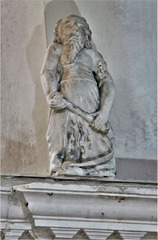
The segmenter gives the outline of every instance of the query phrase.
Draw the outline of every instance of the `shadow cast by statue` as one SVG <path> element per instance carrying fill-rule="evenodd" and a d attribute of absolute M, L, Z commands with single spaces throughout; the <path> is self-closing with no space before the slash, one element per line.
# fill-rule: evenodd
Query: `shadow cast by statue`
<path fill-rule="evenodd" d="M 40 71 L 42 64 L 41 52 L 43 48 L 43 57 L 45 53 L 44 54 L 45 49 L 43 47 L 43 38 L 41 41 L 41 36 L 43 36 L 44 23 L 44 19 L 41 24 L 36 27 L 34 31 L 26 49 L 27 60 L 29 68 L 35 87 L 35 92 L 34 109 L 32 113 L 32 116 L 34 123 L 36 138 L 37 145 L 36 148 L 38 149 L 37 154 L 38 152 L 36 163 L 38 168 L 40 169 L 39 174 L 47 174 L 48 168 L 48 160 L 47 146 L 45 142 L 45 134 L 47 127 L 47 119 L 46 117 L 48 113 L 45 99 L 43 96 L 40 79 Z"/>
<path fill-rule="evenodd" d="M 82 16 L 77 5 L 74 0 L 69 0 L 65 1 L 61 0 L 62 1 L 51 1 L 47 3 L 45 1 L 45 18 L 46 32 L 46 36 L 47 46 L 48 46 L 52 43 L 53 35 L 53 31 L 57 21 L 62 18 L 68 15 L 76 15 L 84 17 L 85 16 Z M 96 49 L 96 47 L 92 40 L 92 43 L 93 49 Z"/>
<path fill-rule="evenodd" d="M 51 44 L 53 35 L 53 31 L 56 23 L 59 19 L 63 18 L 63 17 L 71 14 L 81 16 L 81 15 L 77 6 L 75 2 L 70 0 L 66 0 L 68 1 L 51 1 L 46 4 L 45 9 L 45 17 L 46 29 L 46 33 L 47 45 Z"/>

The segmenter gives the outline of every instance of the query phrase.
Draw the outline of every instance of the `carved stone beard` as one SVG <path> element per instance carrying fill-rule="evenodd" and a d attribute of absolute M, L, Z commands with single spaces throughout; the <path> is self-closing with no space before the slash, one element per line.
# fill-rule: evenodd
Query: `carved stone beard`
<path fill-rule="evenodd" d="M 84 48 L 85 42 L 82 38 L 82 40 L 79 38 L 75 38 L 76 37 L 69 39 L 70 40 L 64 42 L 63 45 L 61 57 L 61 64 L 63 65 L 72 64 L 75 60 L 80 51 Z"/>

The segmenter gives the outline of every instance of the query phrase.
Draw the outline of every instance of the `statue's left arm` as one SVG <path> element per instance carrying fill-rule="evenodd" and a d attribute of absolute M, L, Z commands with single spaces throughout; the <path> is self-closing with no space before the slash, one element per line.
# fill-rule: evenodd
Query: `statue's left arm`
<path fill-rule="evenodd" d="M 58 65 L 59 66 L 61 51 L 61 45 L 56 43 L 49 46 L 46 53 L 43 65 L 41 71 L 41 80 L 45 96 L 48 104 L 50 108 L 55 109 L 62 109 L 66 107 L 66 105 L 64 102 L 63 96 L 58 89 L 58 77 L 61 73 L 60 74 Z"/>
<path fill-rule="evenodd" d="M 112 78 L 107 68 L 107 65 L 102 56 L 97 52 L 96 51 L 94 58 L 96 61 L 95 69 L 94 70 L 97 82 L 98 82 L 98 86 L 100 94 L 100 103 L 98 111 L 93 115 L 95 116 L 94 123 L 95 127 L 99 130 L 104 130 L 106 124 L 109 118 L 109 116 L 111 109 L 112 108 L 115 96 L 115 86 Z"/>

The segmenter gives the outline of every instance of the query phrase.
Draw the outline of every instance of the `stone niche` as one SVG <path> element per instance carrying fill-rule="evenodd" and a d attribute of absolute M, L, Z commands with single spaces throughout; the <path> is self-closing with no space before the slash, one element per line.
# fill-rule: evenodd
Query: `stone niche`
<path fill-rule="evenodd" d="M 1 187 L 1 238 L 6 240 L 31 239 L 58 239 L 107 240 L 112 239 L 135 240 L 157 240 L 157 228 L 156 203 L 157 199 L 156 182 L 157 175 L 156 170 L 155 120 L 156 113 L 154 99 L 156 99 L 155 62 L 155 32 L 156 1 L 97 1 L 97 6 L 95 1 L 55 1 L 45 0 L 45 8 L 42 0 L 35 1 L 2 1 L 2 89 L 2 168 Z M 77 14 L 85 17 L 92 28 L 94 42 L 107 61 L 117 89 L 117 100 L 111 113 L 111 119 L 115 137 L 115 148 L 117 175 L 115 179 L 87 177 L 48 177 L 48 171 L 49 166 L 47 146 L 45 140 L 45 134 L 47 126 L 47 106 L 42 91 L 39 74 L 46 48 L 46 41 L 50 44 L 53 28 L 57 20 L 69 14 Z M 100 27 L 104 18 L 104 32 Z M 45 19 L 46 21 L 46 30 L 47 40 L 45 37 Z M 47 16 L 44 20 L 44 10 Z M 92 12 L 95 13 L 92 19 Z"/>

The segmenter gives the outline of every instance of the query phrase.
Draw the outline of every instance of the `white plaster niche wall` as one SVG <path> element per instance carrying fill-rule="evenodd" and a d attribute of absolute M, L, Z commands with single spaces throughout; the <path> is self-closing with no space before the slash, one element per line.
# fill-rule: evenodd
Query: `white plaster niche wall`
<path fill-rule="evenodd" d="M 2 173 L 5 174 L 17 173 L 22 174 L 33 174 L 44 175 L 48 174 L 49 165 L 48 160 L 48 154 L 47 145 L 45 139 L 45 135 L 47 127 L 47 107 L 41 86 L 40 77 L 40 71 L 46 49 L 45 25 L 44 12 L 44 4 L 42 0 L 35 1 L 33 0 L 16 0 L 12 1 L 2 1 L 2 24 L 1 22 L 2 30 L 2 104 L 2 155 Z"/>
<path fill-rule="evenodd" d="M 109 70 L 113 77 L 117 89 L 115 104 L 111 112 L 110 121 L 113 128 L 115 139 L 115 152 L 116 158 L 129 159 L 131 164 L 138 159 L 156 160 L 156 1 L 143 1 L 139 0 L 135 1 L 121 0 L 105 1 L 78 1 L 68 0 L 64 1 L 40 0 L 36 1 L 32 0 L 14 0 L 2 1 L 2 102 L 2 145 L 2 174 L 9 173 L 47 175 L 49 167 L 48 152 L 45 136 L 47 128 L 47 121 L 48 109 L 42 89 L 39 75 L 46 49 L 46 45 L 51 43 L 53 36 L 53 30 L 57 21 L 66 15 L 73 14 L 84 16 L 91 27 L 93 43 L 102 54 L 108 65 Z M 122 164 L 122 172 L 129 172 L 129 168 Z M 150 170 L 149 177 L 153 174 Z M 127 177 L 133 179 L 133 175 Z M 142 169 L 144 164 L 139 167 Z"/>
<path fill-rule="evenodd" d="M 76 0 L 61 1 L 45 0 L 45 12 L 46 26 L 47 46 L 52 42 L 53 35 L 53 31 L 56 21 L 69 14 L 76 14 L 84 17 L 89 24 L 92 31 L 92 39 L 98 51 L 101 52 L 108 65 L 109 70 L 114 80 L 116 87 L 116 100 L 110 116 L 110 121 L 113 128 L 115 140 L 115 152 L 116 158 L 127 159 L 137 159 L 156 160 L 156 1 L 140 0 L 133 1 L 123 0 L 118 0 L 88 1 L 84 0 L 80 1 Z"/>
<path fill-rule="evenodd" d="M 7 240 L 27 239 L 77 239 L 81 238 L 88 239 L 112 239 L 116 237 L 120 239 L 156 239 L 156 182 L 137 181 L 143 179 L 138 170 L 144 167 L 143 161 L 137 171 L 137 176 L 134 181 L 130 181 L 130 176 L 133 180 L 135 175 L 130 175 L 133 165 L 139 158 L 151 161 L 156 159 L 156 139 L 155 135 L 156 111 L 156 1 L 122 1 L 118 0 L 102 1 L 68 1 L 16 0 L 2 1 L 2 156 L 2 173 L 8 175 L 2 177 L 1 195 L 2 199 L 2 229 L 1 236 Z M 46 46 L 52 42 L 52 32 L 57 20 L 68 14 L 76 14 L 85 17 L 91 28 L 94 44 L 107 62 L 109 70 L 113 77 L 117 90 L 116 101 L 111 114 L 111 123 L 114 131 L 115 141 L 115 154 L 117 159 L 131 159 L 131 168 L 126 169 L 122 164 L 122 173 L 127 172 L 127 181 L 117 179 L 112 180 L 102 179 L 96 180 L 90 178 L 82 179 L 59 177 L 55 178 L 47 177 L 49 168 L 47 144 L 45 138 L 47 127 L 47 118 L 48 110 L 40 82 L 40 71 L 46 50 Z M 12 172 L 22 175 L 36 174 L 45 176 L 17 176 L 11 176 Z M 46 24 L 47 36 L 45 30 L 45 20 Z"/>

